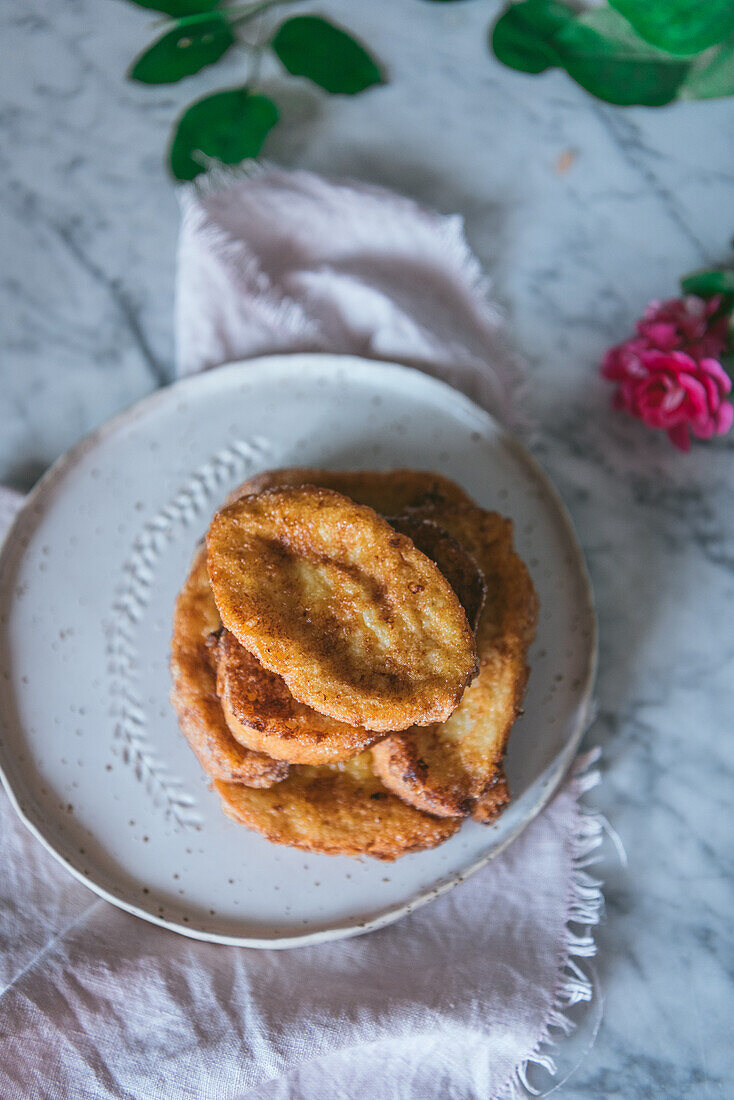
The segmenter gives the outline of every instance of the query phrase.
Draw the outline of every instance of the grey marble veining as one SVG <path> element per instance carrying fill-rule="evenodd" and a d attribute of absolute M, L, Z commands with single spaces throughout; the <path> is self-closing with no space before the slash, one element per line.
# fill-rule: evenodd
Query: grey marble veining
<path fill-rule="evenodd" d="M 734 100 L 627 111 L 596 103 L 560 73 L 531 78 L 503 69 L 485 53 L 485 30 L 496 5 L 332 0 L 318 6 L 362 34 L 389 67 L 390 84 L 353 100 L 328 99 L 267 72 L 264 83 L 280 104 L 283 120 L 266 150 L 279 163 L 362 177 L 397 188 L 443 210 L 464 213 L 469 239 L 494 281 L 512 337 L 530 364 L 528 407 L 537 424 L 536 452 L 569 504 L 593 575 L 601 627 L 600 715 L 588 741 L 603 745 L 605 781 L 594 798 L 627 845 L 629 869 L 605 861 L 607 914 L 597 936 L 605 1012 L 596 1044 L 558 1094 L 571 1100 L 593 1097 L 721 1098 L 734 1095 L 734 991 L 732 827 L 734 744 L 731 727 L 734 650 L 734 437 L 681 456 L 667 442 L 608 411 L 608 391 L 595 370 L 604 347 L 626 335 L 648 297 L 674 293 L 678 274 L 726 256 L 734 227 Z M 26 489 L 54 458 L 96 424 L 173 376 L 172 313 L 177 203 L 161 161 L 170 123 L 182 106 L 206 90 L 241 81 L 241 55 L 178 87 L 144 88 L 125 83 L 125 67 L 150 36 L 152 15 L 118 0 L 7 0 L 1 10 L 3 63 L 0 114 L 0 319 L 2 327 L 0 479 Z"/>

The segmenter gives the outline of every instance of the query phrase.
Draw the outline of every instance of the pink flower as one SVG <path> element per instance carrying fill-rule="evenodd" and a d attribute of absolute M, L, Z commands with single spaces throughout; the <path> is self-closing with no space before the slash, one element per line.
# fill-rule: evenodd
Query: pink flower
<path fill-rule="evenodd" d="M 686 452 L 690 447 L 689 429 L 700 439 L 728 432 L 734 419 L 734 407 L 726 398 L 732 387 L 731 381 L 718 360 L 707 356 L 697 360 L 691 355 L 678 350 L 660 350 L 648 347 L 646 333 L 637 338 L 612 348 L 606 354 L 602 368 L 603 376 L 619 384 L 614 399 L 615 407 L 625 410 L 651 427 L 666 430 L 673 444 Z M 705 333 L 698 338 L 705 341 Z"/>
<path fill-rule="evenodd" d="M 602 366 L 603 376 L 619 384 L 613 400 L 615 407 L 625 410 L 649 426 L 666 430 L 672 442 L 682 450 L 690 450 L 690 432 L 703 439 L 730 430 L 734 416 L 734 406 L 726 399 L 732 387 L 731 380 L 718 360 L 727 347 L 729 336 L 730 310 L 722 310 L 722 296 L 716 296 L 706 300 L 690 294 L 684 298 L 650 302 L 636 327 L 636 336 L 607 350 Z"/>
<path fill-rule="evenodd" d="M 723 301 L 720 295 L 705 300 L 691 294 L 681 299 L 675 298 L 661 302 L 654 300 L 649 303 L 642 318 L 637 324 L 637 332 L 649 347 L 663 351 L 682 350 L 698 359 L 710 357 L 718 359 L 727 345 L 729 317 L 725 314 L 713 320 Z"/>

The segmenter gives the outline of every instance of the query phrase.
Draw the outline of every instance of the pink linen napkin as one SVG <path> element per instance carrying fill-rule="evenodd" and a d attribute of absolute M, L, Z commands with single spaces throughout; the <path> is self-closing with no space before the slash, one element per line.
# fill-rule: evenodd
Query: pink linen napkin
<path fill-rule="evenodd" d="M 499 1100 L 526 1095 L 527 1073 L 533 1063 L 552 1069 L 552 1038 L 570 1029 L 565 1009 L 592 996 L 592 987 L 576 959 L 595 954 L 590 928 L 598 921 L 602 900 L 599 883 L 585 870 L 601 840 L 601 821 L 579 803 L 597 779 L 593 754 L 582 759 L 550 805 L 505 852 L 470 880 L 391 927 L 359 938 L 284 952 L 237 949 L 192 942 L 118 911 L 71 878 L 18 823 L 4 794 L 0 794 L 0 1035 L 0 1096 L 17 1098 L 172 1100 L 278 1100 L 290 1096 L 305 1100 L 422 1100 L 430 1096 Z M 500 322 L 458 219 L 441 217 L 395 195 L 363 185 L 268 168 L 214 189 L 183 191 L 177 310 L 178 367 L 182 375 L 239 358 L 287 350 L 330 350 L 408 362 L 450 380 L 507 422 L 514 423 L 519 367 L 505 347 Z M 0 525 L 16 503 L 0 493 Z"/>
<path fill-rule="evenodd" d="M 185 375 L 235 360 L 288 351 L 326 351 L 407 363 L 450 382 L 510 426 L 518 423 L 520 403 L 515 399 L 522 375 L 521 365 L 506 344 L 497 309 L 490 300 L 487 281 L 465 240 L 462 219 L 425 210 L 408 198 L 356 181 L 333 181 L 306 171 L 290 171 L 254 165 L 248 176 L 233 185 L 181 191 L 182 223 L 179 243 L 176 324 L 178 373 Z"/>

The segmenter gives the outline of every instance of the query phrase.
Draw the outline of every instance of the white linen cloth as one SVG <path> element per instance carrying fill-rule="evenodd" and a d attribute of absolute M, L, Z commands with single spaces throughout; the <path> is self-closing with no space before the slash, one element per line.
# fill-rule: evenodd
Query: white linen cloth
<path fill-rule="evenodd" d="M 601 838 L 600 820 L 580 805 L 581 794 L 598 778 L 586 758 L 540 817 L 498 858 L 468 881 L 395 925 L 358 938 L 283 952 L 231 948 L 194 942 L 120 912 L 74 880 L 25 830 L 0 792 L 0 1096 L 22 1100 L 286 1100 L 424 1100 L 431 1097 L 491 1100 L 522 1095 L 529 1062 L 549 1066 L 552 1035 L 568 1029 L 564 1008 L 591 997 L 591 986 L 575 959 L 595 953 L 589 926 L 597 922 L 601 904 L 599 884 L 584 870 Z M 518 374 L 458 219 L 431 214 L 403 198 L 366 186 L 268 168 L 217 189 L 183 191 L 177 317 L 179 366 L 183 374 L 259 353 L 322 349 L 406 361 L 447 378 L 509 421 Z M 0 525 L 18 502 L 0 492 Z"/>

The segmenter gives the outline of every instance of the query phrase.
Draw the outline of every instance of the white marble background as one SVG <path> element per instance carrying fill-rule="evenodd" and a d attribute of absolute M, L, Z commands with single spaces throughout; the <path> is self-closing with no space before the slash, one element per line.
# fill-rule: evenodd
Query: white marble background
<path fill-rule="evenodd" d="M 603 744 L 605 777 L 596 802 L 617 828 L 629 852 L 629 868 L 605 865 L 607 914 L 599 933 L 598 969 L 605 995 L 604 1018 L 595 1047 L 557 1094 L 571 1100 L 605 1097 L 732 1097 L 734 997 L 732 830 L 734 734 L 730 727 L 734 649 L 734 437 L 679 455 L 666 441 L 609 412 L 607 387 L 597 379 L 596 364 L 605 346 L 625 336 L 648 297 L 674 293 L 678 274 L 726 256 L 734 227 L 734 100 L 648 110 L 611 108 L 592 100 L 560 73 L 533 78 L 505 70 L 485 53 L 485 29 L 497 5 L 483 0 L 436 6 L 416 0 L 326 1 L 318 6 L 361 34 L 389 68 L 390 84 L 353 100 L 329 99 L 280 77 L 266 82 L 281 106 L 283 119 L 266 150 L 274 161 L 375 180 L 466 218 L 469 240 L 493 278 L 515 341 L 531 365 L 529 406 L 539 425 L 537 453 L 571 508 L 595 583 L 601 630 L 600 717 L 588 741 Z M 178 206 L 161 162 L 170 122 L 183 105 L 208 89 L 240 81 L 244 59 L 237 55 L 181 86 L 146 88 L 125 83 L 123 71 L 151 34 L 152 14 L 117 0 L 5 0 L 1 10 L 0 199 L 1 292 L 0 479 L 26 489 L 54 458 L 88 430 L 172 376 L 172 300 Z"/>

